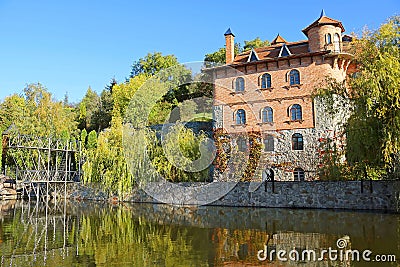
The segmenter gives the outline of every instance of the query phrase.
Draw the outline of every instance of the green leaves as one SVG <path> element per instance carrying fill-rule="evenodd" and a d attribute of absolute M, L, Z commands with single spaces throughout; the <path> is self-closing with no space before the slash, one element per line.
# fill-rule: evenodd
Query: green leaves
<path fill-rule="evenodd" d="M 244 44 L 243 51 L 247 51 L 252 49 L 255 48 L 269 46 L 270 44 L 271 43 L 267 40 L 262 41 L 259 37 L 256 37 L 255 39 L 248 41 L 244 41 Z"/>
<path fill-rule="evenodd" d="M 90 132 L 88 136 L 87 145 L 87 149 L 95 149 L 97 146 L 97 135 L 96 130 L 95 132 L 94 130 Z"/>
<path fill-rule="evenodd" d="M 357 97 L 354 102 L 359 106 L 358 112 L 365 112 L 365 114 L 355 114 L 353 117 L 364 121 L 367 117 L 369 124 L 365 127 L 371 127 L 377 136 L 375 147 L 381 152 L 376 155 L 382 158 L 382 163 L 386 166 L 394 164 L 395 155 L 400 152 L 400 144 L 399 140 L 400 132 L 399 116 L 400 104 L 400 29 L 400 17 L 394 17 L 384 24 L 376 32 L 365 32 L 363 37 L 355 42 L 355 58 L 359 65 L 359 75 L 349 81 L 353 90 L 357 92 Z M 379 124 L 379 129 L 373 126 Z M 353 123 L 358 123 L 355 118 Z"/>
<path fill-rule="evenodd" d="M 95 116 L 99 109 L 101 104 L 99 95 L 89 87 L 84 97 L 80 103 L 79 106 L 79 128 L 82 129 L 87 129 L 85 130 L 90 131 L 94 130 L 98 131 L 98 124 L 96 120 L 96 116 Z"/>
<path fill-rule="evenodd" d="M 68 136 L 73 137 L 77 135 L 77 124 L 74 120 L 71 108 L 64 106 L 62 102 L 53 100 L 51 95 L 44 86 L 39 83 L 35 84 L 28 84 L 24 90 L 25 97 L 15 94 L 5 98 L 5 99 L 0 105 L 0 130 L 5 130 L 13 124 L 15 130 L 22 134 L 42 136 L 51 136 L 56 138 L 60 138 Z"/>
<path fill-rule="evenodd" d="M 179 64 L 177 58 L 173 55 L 169 55 L 163 56 L 161 52 L 157 52 L 153 53 L 148 53 L 145 57 L 140 59 L 133 64 L 130 76 L 132 78 L 141 74 L 154 75 L 160 71 Z"/>

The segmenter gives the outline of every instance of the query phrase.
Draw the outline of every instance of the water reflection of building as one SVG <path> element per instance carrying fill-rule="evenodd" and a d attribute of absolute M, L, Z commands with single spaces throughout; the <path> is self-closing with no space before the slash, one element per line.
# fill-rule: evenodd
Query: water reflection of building
<path fill-rule="evenodd" d="M 221 228 L 216 228 L 213 233 L 212 237 L 215 247 L 215 257 L 214 262 L 215 266 L 228 266 L 232 267 L 237 266 L 302 266 L 305 264 L 312 267 L 333 266 L 341 267 L 344 266 L 350 266 L 350 261 L 340 260 L 330 261 L 326 253 L 323 260 L 317 261 L 323 250 L 328 250 L 328 248 L 337 249 L 336 242 L 339 236 L 329 234 L 311 233 L 288 232 L 268 233 L 264 231 L 256 230 L 232 230 Z M 296 251 L 299 253 L 299 259 L 294 261 L 289 259 L 286 261 L 280 261 L 276 256 L 276 251 L 283 250 L 287 252 Z M 264 249 L 265 243 L 269 254 L 274 249 L 272 260 L 261 261 L 256 257 L 259 250 Z M 307 260 L 307 253 L 304 255 L 306 260 L 302 260 L 302 251 L 309 250 L 315 251 L 316 255 L 316 261 L 311 255 L 311 260 Z"/>

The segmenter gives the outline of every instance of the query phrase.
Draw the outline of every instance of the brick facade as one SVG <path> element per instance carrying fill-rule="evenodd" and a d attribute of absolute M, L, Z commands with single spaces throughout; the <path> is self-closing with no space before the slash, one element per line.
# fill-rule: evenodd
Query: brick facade
<path fill-rule="evenodd" d="M 316 170 L 318 145 L 316 140 L 339 129 L 337 121 L 318 118 L 327 115 L 323 105 L 311 97 L 317 88 L 321 87 L 326 77 L 333 78 L 340 82 L 345 80 L 351 65 L 351 55 L 343 51 L 343 41 L 341 35 L 344 30 L 343 25 L 338 21 L 327 17 L 322 14 L 320 18 L 303 30 L 308 39 L 303 41 L 293 42 L 287 42 L 279 35 L 270 46 L 247 51 L 235 57 L 232 62 L 229 56 L 234 45 L 234 35 L 228 30 L 230 34 L 225 34 L 227 53 L 227 64 L 206 70 L 214 77 L 214 108 L 219 111 L 215 114 L 216 128 L 221 128 L 226 132 L 233 135 L 253 131 L 259 131 L 263 136 L 270 135 L 274 137 L 274 151 L 263 152 L 259 168 L 259 175 L 266 168 L 273 168 L 276 180 L 294 180 L 294 169 L 302 169 L 306 180 L 317 179 Z M 302 135 L 304 145 L 302 151 L 293 151 L 292 136 L 296 133 Z M 262 111 L 265 107 L 270 107 L 273 112 L 273 122 L 263 122 Z M 294 118 L 291 112 L 293 105 L 301 105 L 301 119 Z M 270 87 L 263 89 L 261 76 L 267 72 L 270 76 Z M 246 123 L 238 123 L 237 110 L 245 110 Z M 290 74 L 293 69 L 299 73 L 299 79 L 291 81 Z M 238 87 L 236 82 L 238 78 L 244 80 L 244 88 Z"/>

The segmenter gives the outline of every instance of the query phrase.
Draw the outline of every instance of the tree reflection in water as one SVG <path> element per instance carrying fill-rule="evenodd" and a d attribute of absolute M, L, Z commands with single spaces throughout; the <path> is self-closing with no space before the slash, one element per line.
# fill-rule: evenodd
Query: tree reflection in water
<path fill-rule="evenodd" d="M 399 215 L 324 211 L 209 207 L 175 207 L 164 205 L 140 204 L 122 204 L 114 205 L 106 203 L 84 202 L 50 203 L 30 203 L 19 201 L 2 201 L 0 205 L 0 236 L 1 266 L 104 266 L 108 265 L 123 266 L 258 266 L 305 266 L 300 262 L 258 262 L 257 253 L 267 243 L 269 248 L 282 249 L 321 249 L 335 246 L 337 238 L 347 234 L 352 238 L 352 246 L 360 246 L 364 243 L 372 249 L 399 247 L 398 234 Z M 350 262 L 334 263 L 325 261 L 306 266 L 348 266 Z M 371 224 L 387 225 L 386 229 L 372 228 Z M 385 249 L 386 253 L 397 251 Z"/>

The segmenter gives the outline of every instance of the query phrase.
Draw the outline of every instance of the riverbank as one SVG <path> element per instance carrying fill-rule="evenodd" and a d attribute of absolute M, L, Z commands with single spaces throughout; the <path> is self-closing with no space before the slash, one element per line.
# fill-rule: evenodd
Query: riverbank
<path fill-rule="evenodd" d="M 387 212 L 400 213 L 400 181 L 330 181 L 292 182 L 283 182 L 251 183 L 247 182 L 231 183 L 219 183 L 226 188 L 231 189 L 214 201 L 210 201 L 207 205 L 212 206 L 251 207 L 286 208 L 342 209 L 347 210 L 369 210 Z M 182 205 L 188 205 L 204 199 L 206 196 L 197 193 L 196 189 L 202 187 L 197 183 L 186 183 L 180 186 L 167 183 L 153 185 L 152 197 L 140 188 L 134 188 L 131 193 L 127 194 L 122 197 L 110 196 L 98 187 L 91 187 L 78 184 L 71 185 L 68 190 L 68 197 L 74 199 L 81 200 L 110 201 L 116 202 L 121 201 L 143 203 L 161 203 L 167 199 L 169 204 Z"/>

